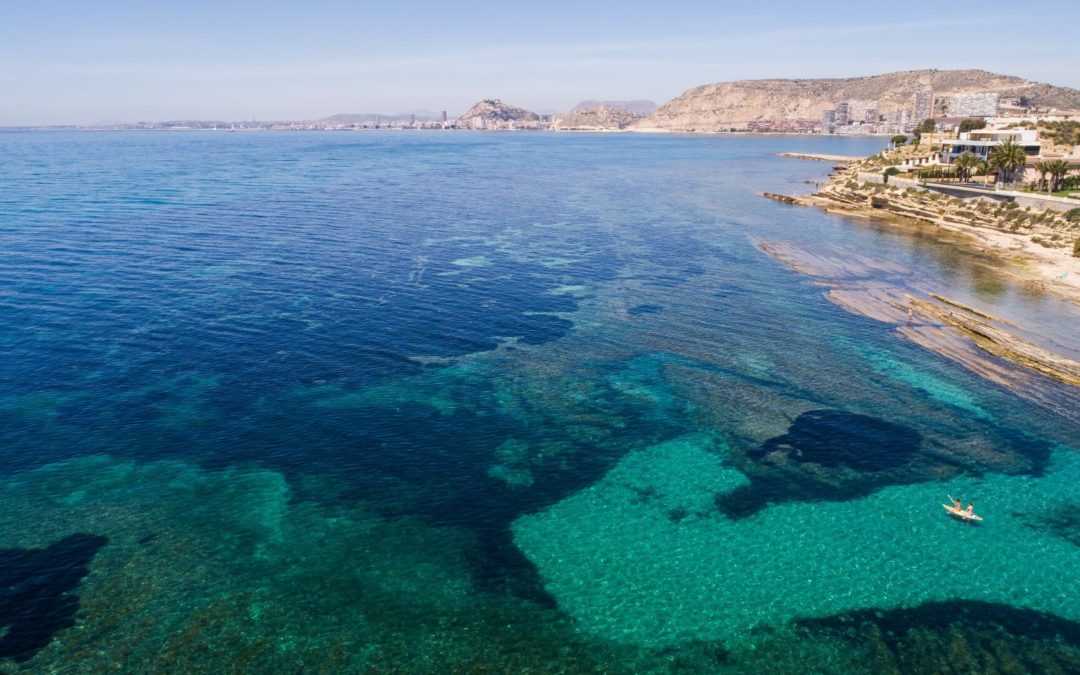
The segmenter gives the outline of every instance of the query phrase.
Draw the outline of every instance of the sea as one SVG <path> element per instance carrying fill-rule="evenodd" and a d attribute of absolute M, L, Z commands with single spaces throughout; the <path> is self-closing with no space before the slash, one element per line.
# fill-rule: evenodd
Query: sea
<path fill-rule="evenodd" d="M 781 152 L 867 155 L 883 148 L 880 138 L 447 132 L 0 132 L 0 673 L 797 673 L 1080 672 L 1080 422 L 1050 381 L 1026 397 L 904 337 L 897 327 L 834 304 L 822 282 L 767 253 L 776 242 L 849 275 L 911 293 L 937 293 L 1015 323 L 1068 356 L 1080 353 L 1077 308 L 1005 273 L 1012 263 L 971 253 L 930 233 L 769 201 L 761 193 L 810 193 L 832 165 L 777 156 Z M 952 519 L 942 507 L 950 497 L 973 503 L 979 524 Z"/>

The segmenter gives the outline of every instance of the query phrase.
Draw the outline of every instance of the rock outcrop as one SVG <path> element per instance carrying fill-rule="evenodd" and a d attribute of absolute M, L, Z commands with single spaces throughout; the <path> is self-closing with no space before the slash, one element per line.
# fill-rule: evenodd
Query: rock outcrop
<path fill-rule="evenodd" d="M 589 100 L 581 101 L 575 108 L 588 109 L 597 108 L 603 106 L 610 106 L 619 110 L 631 112 L 643 117 L 651 114 L 657 110 L 659 106 L 654 101 L 641 99 L 633 100 Z"/>
<path fill-rule="evenodd" d="M 502 125 L 513 122 L 536 122 L 540 120 L 540 116 L 531 111 L 505 103 L 498 99 L 485 99 L 476 103 L 458 119 L 458 126 L 478 126 L 483 127 L 495 124 Z"/>
<path fill-rule="evenodd" d="M 635 125 L 638 130 L 654 130 L 710 132 L 746 130 L 751 122 L 766 120 L 779 122 L 820 121 L 822 113 L 844 100 L 877 101 L 879 112 L 883 114 L 899 108 L 911 108 L 916 92 L 931 89 L 938 100 L 960 93 L 993 92 L 1004 98 L 1025 98 L 1029 105 L 1042 109 L 1050 108 L 1080 110 L 1080 90 L 1054 86 L 979 70 L 920 70 L 891 73 L 877 76 L 839 79 L 783 79 L 738 81 L 700 86 L 687 91 Z"/>
<path fill-rule="evenodd" d="M 560 130 L 623 130 L 644 117 L 631 111 L 607 104 L 603 104 L 593 107 L 578 106 L 567 113 L 556 118 L 553 124 L 553 129 Z"/>

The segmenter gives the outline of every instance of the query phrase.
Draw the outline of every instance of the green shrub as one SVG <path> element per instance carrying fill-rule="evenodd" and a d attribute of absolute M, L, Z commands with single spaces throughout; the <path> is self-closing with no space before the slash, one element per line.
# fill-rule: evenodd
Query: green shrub
<path fill-rule="evenodd" d="M 1073 257 L 1080 257 L 1080 237 L 1074 242 L 1073 251 Z"/>
<path fill-rule="evenodd" d="M 961 121 L 959 128 L 960 133 L 986 128 L 986 119 L 979 119 L 973 118 Z"/>
<path fill-rule="evenodd" d="M 1067 221 L 1071 223 L 1076 222 L 1080 222 L 1080 208 L 1075 208 L 1065 212 L 1065 217 Z"/>

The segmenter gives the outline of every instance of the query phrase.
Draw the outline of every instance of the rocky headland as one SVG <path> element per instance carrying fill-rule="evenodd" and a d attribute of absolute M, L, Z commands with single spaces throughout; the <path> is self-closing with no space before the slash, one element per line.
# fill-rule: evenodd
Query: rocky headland
<path fill-rule="evenodd" d="M 745 131 L 751 122 L 766 120 L 779 122 L 820 121 L 823 112 L 843 100 L 877 101 L 880 114 L 911 106 L 915 93 L 930 89 L 938 99 L 961 93 L 994 92 L 1005 98 L 1024 98 L 1033 108 L 1080 110 L 1080 91 L 977 70 L 915 70 L 865 77 L 829 79 L 782 79 L 748 80 L 703 85 L 690 89 L 633 126 L 638 131 L 711 132 Z"/>
<path fill-rule="evenodd" d="M 466 127 L 496 123 L 519 122 L 536 122 L 540 120 L 540 116 L 533 112 L 504 102 L 499 99 L 484 99 L 476 103 L 458 119 L 458 126 Z"/>

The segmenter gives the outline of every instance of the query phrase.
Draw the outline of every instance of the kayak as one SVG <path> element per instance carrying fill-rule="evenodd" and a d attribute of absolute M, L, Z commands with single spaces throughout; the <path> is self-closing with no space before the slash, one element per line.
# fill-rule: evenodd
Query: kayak
<path fill-rule="evenodd" d="M 959 509 L 953 506 L 945 504 L 942 504 L 946 511 L 955 516 L 968 521 L 982 521 L 983 517 L 973 514 L 968 514 L 965 509 Z"/>

